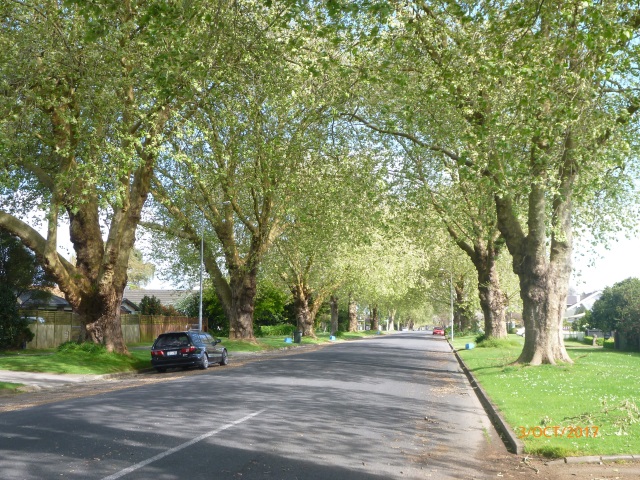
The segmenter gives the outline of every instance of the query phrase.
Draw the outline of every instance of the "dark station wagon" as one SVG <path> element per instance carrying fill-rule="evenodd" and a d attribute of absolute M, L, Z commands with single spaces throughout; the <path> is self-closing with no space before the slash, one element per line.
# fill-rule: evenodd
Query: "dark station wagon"
<path fill-rule="evenodd" d="M 228 365 L 228 356 L 226 348 L 218 345 L 221 341 L 204 332 L 192 330 L 191 331 L 173 332 L 164 333 L 158 336 L 151 348 L 151 365 L 159 372 L 164 372 L 169 368 L 186 367 L 198 367 L 206 370 L 212 362 L 221 365 Z"/>

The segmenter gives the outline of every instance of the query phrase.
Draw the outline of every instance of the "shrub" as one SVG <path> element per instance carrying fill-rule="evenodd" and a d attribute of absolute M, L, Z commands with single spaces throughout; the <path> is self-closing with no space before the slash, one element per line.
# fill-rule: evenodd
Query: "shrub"
<path fill-rule="evenodd" d="M 140 310 L 141 315 L 163 315 L 162 306 L 160 300 L 153 296 L 149 297 L 148 295 L 144 295 L 139 304 Z"/>
<path fill-rule="evenodd" d="M 628 333 L 632 334 L 640 331 L 640 303 L 637 298 L 640 298 L 640 278 L 628 278 L 609 287 L 605 288 L 601 296 L 593 305 L 590 315 L 590 321 L 593 327 L 606 331 L 616 330 L 623 333 Z"/>
<path fill-rule="evenodd" d="M 605 339 L 603 343 L 603 347 L 606 348 L 614 349 L 615 341 L 613 337 L 612 337 L 608 339 Z"/>
<path fill-rule="evenodd" d="M 584 338 L 583 342 L 588 345 L 593 345 L 593 336 L 584 336 Z M 605 339 L 602 337 L 598 337 L 595 343 L 599 346 L 604 346 Z M 609 339 L 612 340 L 613 342 L 613 339 Z"/>
<path fill-rule="evenodd" d="M 28 320 L 20 317 L 17 307 L 16 299 L 12 292 L 7 288 L 0 288 L 0 348 L 18 348 L 22 346 L 33 339 L 33 334 L 29 328 Z"/>
<path fill-rule="evenodd" d="M 264 325 L 259 327 L 258 336 L 293 336 L 293 332 L 295 331 L 295 326 L 288 324 L 281 324 L 277 325 L 269 326 Z"/>

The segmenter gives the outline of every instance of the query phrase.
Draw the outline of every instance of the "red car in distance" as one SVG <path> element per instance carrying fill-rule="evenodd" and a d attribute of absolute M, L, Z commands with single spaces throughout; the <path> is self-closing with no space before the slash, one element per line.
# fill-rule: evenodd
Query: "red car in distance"
<path fill-rule="evenodd" d="M 433 331 L 432 332 L 433 335 L 440 335 L 444 336 L 445 334 L 444 327 L 434 327 Z"/>

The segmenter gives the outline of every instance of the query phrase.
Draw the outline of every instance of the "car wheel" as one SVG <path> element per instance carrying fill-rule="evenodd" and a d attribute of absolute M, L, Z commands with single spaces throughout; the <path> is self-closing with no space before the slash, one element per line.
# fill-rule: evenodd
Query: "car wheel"
<path fill-rule="evenodd" d="M 165 373 L 167 369 L 166 368 L 162 368 L 158 367 L 157 369 L 156 367 L 156 371 L 159 373 Z"/>
<path fill-rule="evenodd" d="M 207 354 L 205 353 L 202 358 L 200 366 L 201 369 L 207 369 L 209 366 L 209 362 Z"/>
<path fill-rule="evenodd" d="M 223 350 L 221 358 L 219 363 L 221 366 L 228 365 L 228 358 L 227 351 L 225 350 Z"/>

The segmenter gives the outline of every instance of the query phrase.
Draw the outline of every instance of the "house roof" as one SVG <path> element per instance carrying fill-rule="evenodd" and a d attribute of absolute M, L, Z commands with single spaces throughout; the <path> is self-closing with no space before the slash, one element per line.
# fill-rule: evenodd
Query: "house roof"
<path fill-rule="evenodd" d="M 152 289 L 132 289 L 126 288 L 124 292 L 124 299 L 130 301 L 139 306 L 141 301 L 144 296 L 152 297 L 155 296 L 160 302 L 164 306 L 174 305 L 193 293 L 196 291 L 194 290 L 174 290 Z"/>
<path fill-rule="evenodd" d="M 28 290 L 20 295 L 18 298 L 18 302 L 21 309 L 29 309 L 31 308 L 36 309 L 65 310 L 71 310 L 70 304 L 63 298 L 54 294 L 40 290 Z"/>
<path fill-rule="evenodd" d="M 64 297 L 39 290 L 30 290 L 18 296 L 19 309 L 27 310 L 31 309 L 50 310 L 60 310 L 71 311 L 72 309 L 70 305 Z M 139 311 L 139 307 L 136 302 L 123 298 L 121 305 L 121 313 L 135 313 Z"/>
<path fill-rule="evenodd" d="M 587 310 L 591 310 L 595 302 L 603 295 L 601 289 L 583 296 L 580 300 L 573 304 L 568 306 L 563 317 L 568 318 L 577 318 L 576 313 L 579 307 L 583 307 Z"/>
<path fill-rule="evenodd" d="M 123 299 L 121 305 L 121 312 L 124 313 L 128 313 L 130 314 L 135 313 L 140 311 L 139 307 L 133 302 L 127 299 Z"/>

